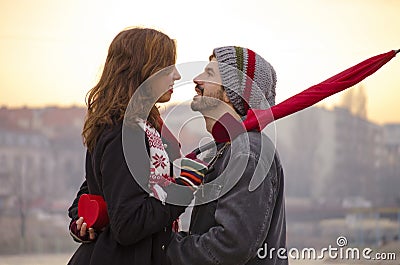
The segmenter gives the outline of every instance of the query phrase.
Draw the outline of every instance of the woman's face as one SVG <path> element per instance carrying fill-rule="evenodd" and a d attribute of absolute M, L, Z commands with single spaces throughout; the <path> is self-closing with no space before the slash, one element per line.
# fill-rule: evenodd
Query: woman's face
<path fill-rule="evenodd" d="M 154 78 L 151 83 L 151 86 L 154 92 L 156 97 L 158 97 L 157 103 L 159 103 L 168 102 L 171 98 L 173 91 L 174 82 L 177 80 L 181 79 L 181 75 L 180 74 L 177 70 L 175 66 L 170 66 L 158 72 Z"/>

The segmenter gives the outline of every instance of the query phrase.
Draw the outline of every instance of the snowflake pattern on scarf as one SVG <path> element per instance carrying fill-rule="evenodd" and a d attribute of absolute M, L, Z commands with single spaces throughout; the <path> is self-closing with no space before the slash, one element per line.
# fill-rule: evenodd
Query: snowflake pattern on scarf
<path fill-rule="evenodd" d="M 155 148 L 160 150 L 164 150 L 164 146 L 161 138 L 160 135 L 156 129 L 151 125 L 147 122 L 146 123 L 146 130 L 145 130 L 149 145 L 150 148 Z"/>
<path fill-rule="evenodd" d="M 167 186 L 171 184 L 175 180 L 170 175 L 170 167 L 169 158 L 167 153 L 165 149 L 159 133 L 149 122 L 143 120 L 139 120 L 138 122 L 140 126 L 145 132 L 149 145 L 149 152 L 151 160 L 150 163 L 150 168 L 149 187 L 152 192 L 150 195 L 155 197 L 165 203 L 166 196 L 166 192 L 162 188 Z"/>
<path fill-rule="evenodd" d="M 152 159 L 153 163 L 152 161 L 153 166 L 155 166 L 155 168 L 162 167 L 164 169 L 166 166 L 166 162 L 165 164 L 166 158 L 164 156 L 160 156 L 156 153 L 153 157 L 152 155 Z"/>

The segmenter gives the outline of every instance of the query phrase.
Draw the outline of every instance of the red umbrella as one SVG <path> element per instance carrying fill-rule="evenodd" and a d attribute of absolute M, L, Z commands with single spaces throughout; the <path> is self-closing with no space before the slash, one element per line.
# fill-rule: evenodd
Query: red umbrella
<path fill-rule="evenodd" d="M 229 141 L 245 130 L 249 131 L 254 129 L 261 130 L 265 128 L 269 123 L 309 107 L 330 96 L 343 90 L 353 86 L 375 72 L 399 53 L 400 50 L 395 50 L 372 57 L 356 65 L 351 67 L 328 79 L 301 92 L 274 106 L 266 110 L 254 109 L 250 109 L 245 120 L 240 124 L 230 115 L 226 113 L 216 122 L 212 130 L 212 134 L 217 142 L 225 142 Z"/>

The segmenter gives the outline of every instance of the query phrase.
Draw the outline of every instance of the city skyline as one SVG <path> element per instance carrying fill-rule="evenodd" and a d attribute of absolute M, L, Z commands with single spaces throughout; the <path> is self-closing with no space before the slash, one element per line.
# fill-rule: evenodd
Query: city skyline
<path fill-rule="evenodd" d="M 277 145 L 281 159 L 285 165 L 285 184 L 289 245 L 294 246 L 327 245 L 333 236 L 344 233 L 355 242 L 361 242 L 354 237 L 361 232 L 348 223 L 348 216 L 366 205 L 366 211 L 379 214 L 379 209 L 398 209 L 400 198 L 398 190 L 400 166 L 400 123 L 387 126 L 380 126 L 364 120 L 343 108 L 336 108 L 332 111 L 322 108 L 313 107 L 276 122 Z M 68 251 L 75 248 L 65 229 L 69 221 L 65 211 L 69 206 L 84 178 L 84 158 L 85 150 L 81 136 L 84 108 L 75 107 L 65 108 L 50 107 L 45 109 L 12 109 L 0 108 L 0 180 L 3 185 L 0 189 L 0 218 L 3 225 L 0 230 L 4 235 L 0 240 L 0 254 L 34 252 L 38 253 Z M 175 111 L 176 123 L 165 118 L 172 132 L 179 130 L 178 138 L 182 145 L 182 153 L 190 145 L 195 147 L 198 139 L 203 139 L 200 120 L 192 120 L 199 123 L 182 128 L 180 123 L 191 120 L 188 114 L 191 107 L 179 105 Z M 390 240 L 396 240 L 398 225 L 396 226 L 397 212 L 394 212 L 389 220 L 387 213 L 380 218 L 386 227 L 380 226 L 380 234 Z M 379 241 L 379 237 L 370 228 L 365 228 L 365 239 L 368 244 Z M 32 221 L 51 214 L 52 223 L 45 219 L 33 226 Z M 377 220 L 365 214 L 365 222 L 376 224 Z M 336 222 L 327 226 L 334 218 Z M 27 222 L 23 229 L 21 224 Z M 54 244 L 55 237 L 58 243 Z"/>

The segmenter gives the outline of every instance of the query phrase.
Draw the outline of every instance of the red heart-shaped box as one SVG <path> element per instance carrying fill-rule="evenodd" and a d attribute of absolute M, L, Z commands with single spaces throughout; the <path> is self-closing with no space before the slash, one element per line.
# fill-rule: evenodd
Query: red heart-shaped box
<path fill-rule="evenodd" d="M 88 194 L 81 194 L 78 204 L 78 216 L 84 218 L 84 222 L 86 222 L 89 229 L 91 227 L 99 230 L 103 228 L 109 223 L 109 219 L 107 211 L 107 206 L 102 196 L 98 195 Z"/>

